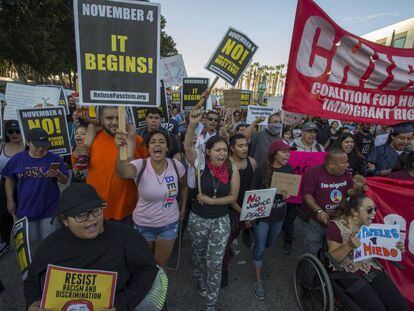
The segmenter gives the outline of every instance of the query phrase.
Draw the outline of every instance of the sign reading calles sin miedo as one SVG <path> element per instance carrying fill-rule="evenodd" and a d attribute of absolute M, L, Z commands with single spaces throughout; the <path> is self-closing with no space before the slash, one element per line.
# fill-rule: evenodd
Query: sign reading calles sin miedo
<path fill-rule="evenodd" d="M 74 0 L 74 12 L 78 74 L 79 78 L 79 97 L 81 105 L 97 105 L 159 106 L 159 88 L 158 67 L 160 47 L 160 8 L 159 4 L 147 2 L 135 1 Z"/>

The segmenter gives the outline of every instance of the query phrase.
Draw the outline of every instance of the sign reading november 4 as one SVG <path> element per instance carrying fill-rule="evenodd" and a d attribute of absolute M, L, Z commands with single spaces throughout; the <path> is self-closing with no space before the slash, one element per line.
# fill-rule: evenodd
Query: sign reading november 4
<path fill-rule="evenodd" d="M 251 60 L 254 54 L 257 50 L 258 46 L 251 41 L 245 34 L 235 29 L 230 27 L 226 34 L 207 64 L 205 68 L 221 77 L 234 86 Z"/>
<path fill-rule="evenodd" d="M 160 37 L 160 12 L 159 5 L 154 3 L 135 1 L 74 0 L 75 27 L 80 99 L 80 104 L 134 105 L 157 106 L 159 85 L 158 68 Z"/>

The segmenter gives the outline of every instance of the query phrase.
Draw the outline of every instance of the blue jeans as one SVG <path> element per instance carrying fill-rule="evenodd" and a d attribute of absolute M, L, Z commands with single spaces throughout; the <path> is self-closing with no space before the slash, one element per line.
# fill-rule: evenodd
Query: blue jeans
<path fill-rule="evenodd" d="M 283 220 L 276 222 L 269 222 L 259 221 L 255 224 L 254 229 L 254 242 L 252 258 L 253 262 L 256 267 L 261 267 L 263 263 L 263 256 L 265 248 L 274 247 L 279 236 L 281 230 L 283 226 Z"/>
<path fill-rule="evenodd" d="M 177 237 L 178 233 L 179 221 L 176 221 L 172 223 L 162 227 L 151 227 L 141 226 L 137 224 L 134 223 L 134 228 L 140 232 L 144 237 L 147 241 L 155 241 L 159 236 L 161 239 L 168 240 L 175 240 Z"/>

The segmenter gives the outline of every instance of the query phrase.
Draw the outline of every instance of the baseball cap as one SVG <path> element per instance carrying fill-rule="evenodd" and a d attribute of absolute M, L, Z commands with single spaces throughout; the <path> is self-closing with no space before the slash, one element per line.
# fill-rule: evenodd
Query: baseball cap
<path fill-rule="evenodd" d="M 17 120 L 7 120 L 6 122 L 5 120 L 4 126 L 6 130 L 9 129 L 19 129 L 19 125 Z"/>
<path fill-rule="evenodd" d="M 307 131 L 316 130 L 314 131 L 319 131 L 319 129 L 315 123 L 313 122 L 307 122 L 303 125 L 302 130 Z"/>
<path fill-rule="evenodd" d="M 282 138 L 277 138 L 274 142 L 273 141 L 269 147 L 269 154 L 275 153 L 275 152 L 279 151 L 283 151 L 292 149 L 292 147 L 285 142 Z"/>
<path fill-rule="evenodd" d="M 30 130 L 29 131 L 27 137 L 28 140 L 36 147 L 49 147 L 50 145 L 49 138 L 48 140 L 48 135 L 46 131 L 40 128 L 34 128 Z"/>
<path fill-rule="evenodd" d="M 394 134 L 400 134 L 409 133 L 413 132 L 413 126 L 410 124 L 405 123 L 403 124 L 396 125 L 392 127 L 391 128 L 391 133 Z"/>
<path fill-rule="evenodd" d="M 59 200 L 58 210 L 58 214 L 62 214 L 73 217 L 78 215 L 90 209 L 98 207 L 104 207 L 106 204 L 99 196 L 93 186 L 85 183 L 74 183 L 65 189 L 62 193 Z"/>

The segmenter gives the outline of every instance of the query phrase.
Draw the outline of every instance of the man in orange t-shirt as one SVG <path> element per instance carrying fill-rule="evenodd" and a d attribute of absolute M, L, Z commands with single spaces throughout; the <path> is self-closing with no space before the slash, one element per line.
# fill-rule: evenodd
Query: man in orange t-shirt
<path fill-rule="evenodd" d="M 119 178 L 116 173 L 116 159 L 118 154 L 118 150 L 114 141 L 114 137 L 118 128 L 118 108 L 108 106 L 101 109 L 100 114 L 100 121 L 102 128 L 96 135 L 90 147 L 87 182 L 95 188 L 99 195 L 107 204 L 104 210 L 104 215 L 105 219 L 121 220 L 126 217 L 131 215 L 136 205 L 137 195 L 137 189 L 133 180 L 123 179 Z M 143 144 L 143 140 L 141 136 L 135 135 L 135 158 L 140 158 L 147 157 L 147 151 Z"/>

